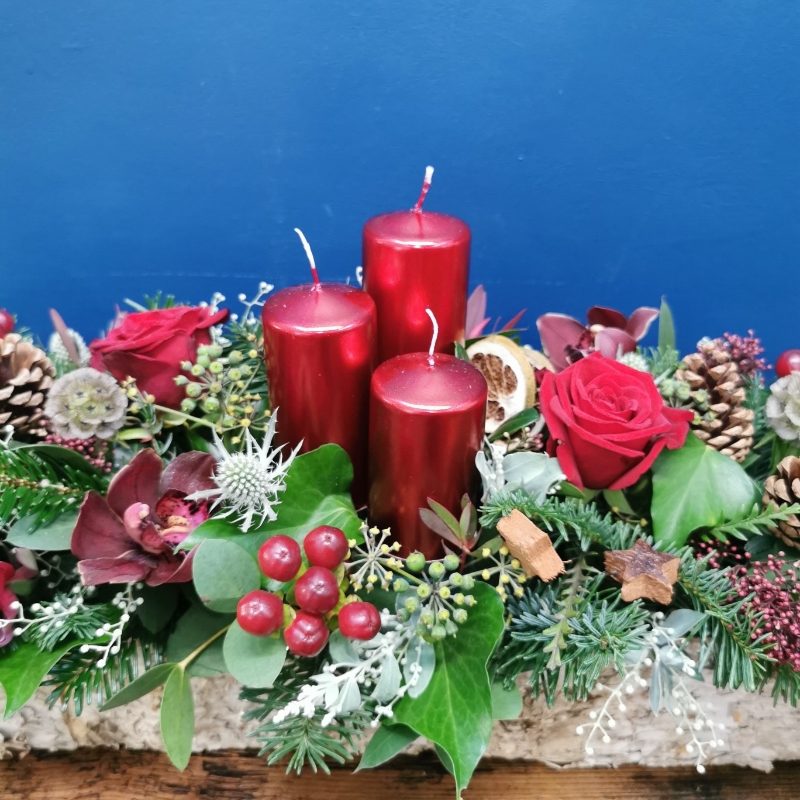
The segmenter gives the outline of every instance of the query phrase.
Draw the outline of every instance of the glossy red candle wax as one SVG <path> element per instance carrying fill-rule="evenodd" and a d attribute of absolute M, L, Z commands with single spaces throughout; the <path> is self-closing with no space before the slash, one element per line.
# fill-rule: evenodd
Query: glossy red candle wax
<path fill-rule="evenodd" d="M 453 341 L 464 342 L 471 234 L 469 228 L 463 221 L 448 215 L 422 211 L 405 211 L 386 214 L 370 219 L 363 228 L 363 252 L 364 288 L 375 300 L 378 313 L 378 352 L 379 364 L 399 354 L 428 351 L 430 339 L 430 321 L 426 313 L 426 307 L 432 310 L 439 324 L 438 351 L 453 353 Z"/>
<path fill-rule="evenodd" d="M 266 365 L 271 407 L 278 410 L 277 443 L 294 447 L 302 441 L 302 453 L 328 443 L 338 443 L 350 456 L 354 467 L 353 498 L 358 506 L 366 502 L 367 435 L 370 381 L 376 358 L 376 309 L 371 297 L 357 288 L 340 284 L 302 284 L 284 289 L 267 300 L 262 311 Z"/>
<path fill-rule="evenodd" d="M 482 443 L 487 395 L 487 385 L 481 373 L 467 362 L 445 354 L 414 353 L 398 356 L 380 365 L 372 376 L 370 407 L 369 474 L 369 522 L 381 528 L 391 527 L 393 535 L 403 546 L 403 554 L 419 549 L 428 559 L 443 555 L 442 539 L 425 526 L 419 515 L 419 509 L 428 507 L 427 498 L 432 498 L 460 517 L 462 496 L 467 492 L 475 501 L 480 482 L 474 459 Z"/>

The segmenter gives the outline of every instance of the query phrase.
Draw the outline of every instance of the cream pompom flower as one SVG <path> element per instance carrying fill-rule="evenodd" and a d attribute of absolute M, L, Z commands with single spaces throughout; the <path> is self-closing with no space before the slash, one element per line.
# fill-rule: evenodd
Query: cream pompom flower
<path fill-rule="evenodd" d="M 236 516 L 244 532 L 253 525 L 253 518 L 260 515 L 262 524 L 268 519 L 273 522 L 277 517 L 274 507 L 279 504 L 278 494 L 285 489 L 284 480 L 289 468 L 301 446 L 297 446 L 284 461 L 281 447 L 271 449 L 271 443 L 275 433 L 277 418 L 277 409 L 272 415 L 262 443 L 258 443 L 249 430 L 245 429 L 245 449 L 240 452 L 228 452 L 220 438 L 215 433 L 212 453 L 217 461 L 213 478 L 217 488 L 197 492 L 188 496 L 187 500 L 213 500 L 212 508 L 222 505 L 227 509 L 219 517 Z"/>
<path fill-rule="evenodd" d="M 50 419 L 52 428 L 56 434 L 65 438 L 87 439 L 93 437 L 109 439 L 123 426 L 127 407 L 127 398 L 113 377 L 89 367 L 85 367 L 69 372 L 57 380 L 50 389 L 44 408 L 45 415 Z"/>
<path fill-rule="evenodd" d="M 770 425 L 781 439 L 792 442 L 800 441 L 800 373 L 794 372 L 789 375 L 781 378 L 771 385 L 770 390 L 771 394 L 766 403 L 765 414 Z"/>

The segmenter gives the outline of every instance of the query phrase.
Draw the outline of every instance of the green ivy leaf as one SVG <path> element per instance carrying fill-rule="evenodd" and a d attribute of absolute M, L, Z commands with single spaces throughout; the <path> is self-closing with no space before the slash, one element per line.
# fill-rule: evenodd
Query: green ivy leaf
<path fill-rule="evenodd" d="M 191 608 L 181 617 L 167 644 L 167 661 L 172 662 L 180 662 L 194 652 L 221 630 L 231 624 L 236 616 L 214 613 L 198 605 Z M 219 657 L 218 639 L 201 652 L 187 667 L 188 674 L 198 677 L 213 677 L 225 672 L 223 663 Z"/>
<path fill-rule="evenodd" d="M 223 649 L 225 663 L 229 672 L 245 686 L 253 688 L 266 688 L 272 685 L 283 667 L 286 657 L 286 646 L 282 637 L 257 637 L 249 634 L 242 630 L 238 622 L 234 622 L 226 634 Z"/>
<path fill-rule="evenodd" d="M 144 696 L 165 683 L 173 671 L 180 668 L 176 663 L 163 663 L 148 670 L 110 698 L 99 710 L 106 711 L 129 703 Z"/>
<path fill-rule="evenodd" d="M 256 560 L 245 550 L 233 541 L 227 540 L 206 540 L 198 549 L 194 556 L 192 568 L 194 585 L 201 601 L 212 611 L 234 613 L 240 598 L 261 586 L 261 574 Z"/>
<path fill-rule="evenodd" d="M 496 682 L 491 684 L 492 710 L 493 719 L 498 720 L 513 720 L 518 718 L 522 710 L 523 705 L 522 696 L 519 690 L 515 685 L 507 689 L 502 683 Z"/>
<path fill-rule="evenodd" d="M 35 516 L 27 516 L 14 523 L 9 530 L 6 541 L 14 546 L 23 547 L 33 550 L 62 551 L 69 550 L 72 535 L 77 519 L 78 511 L 58 515 L 50 521 L 37 526 Z"/>
<path fill-rule="evenodd" d="M 356 513 L 350 495 L 350 486 L 353 474 L 351 462 L 345 451 L 337 445 L 329 444 L 295 458 L 286 476 L 286 489 L 279 496 L 280 504 L 277 508 L 278 518 L 244 534 L 236 526 L 223 520 L 212 519 L 198 526 L 182 544 L 181 549 L 189 549 L 209 539 L 233 539 L 254 557 L 265 540 L 276 534 L 286 535 L 301 541 L 310 530 L 321 525 L 330 525 L 342 529 L 349 539 L 363 540 L 360 531 L 361 522 Z"/>
<path fill-rule="evenodd" d="M 376 767 L 390 760 L 418 738 L 418 734 L 410 728 L 401 724 L 381 725 L 369 741 L 363 753 L 359 764 L 355 771 Z"/>
<path fill-rule="evenodd" d="M 755 483 L 740 465 L 690 434 L 681 450 L 663 451 L 653 465 L 653 497 L 651 509 L 655 541 L 664 546 L 673 548 L 683 546 L 692 532 L 700 528 L 712 528 L 740 516 L 760 500 L 760 493 Z"/>
<path fill-rule="evenodd" d="M 87 642 L 87 640 L 78 640 L 63 644 L 51 651 L 41 651 L 33 642 L 23 642 L 12 652 L 0 658 L 0 681 L 6 696 L 4 719 L 7 719 L 22 707 L 31 697 L 55 664 L 71 649 Z"/>
<path fill-rule="evenodd" d="M 436 665 L 429 687 L 416 699 L 406 697 L 396 705 L 393 720 L 410 728 L 442 748 L 451 760 L 458 792 L 465 788 L 489 743 L 492 729 L 492 693 L 486 665 L 502 635 L 504 627 L 502 602 L 493 587 L 480 583 L 472 590 L 478 604 L 470 609 L 468 620 L 460 626 L 458 634 L 435 644 Z"/>
<path fill-rule="evenodd" d="M 167 754 L 174 766 L 181 770 L 185 770 L 191 756 L 192 742 L 194 734 L 194 704 L 190 679 L 183 668 L 175 666 L 165 684 L 161 708 L 160 719 L 161 734 Z"/>

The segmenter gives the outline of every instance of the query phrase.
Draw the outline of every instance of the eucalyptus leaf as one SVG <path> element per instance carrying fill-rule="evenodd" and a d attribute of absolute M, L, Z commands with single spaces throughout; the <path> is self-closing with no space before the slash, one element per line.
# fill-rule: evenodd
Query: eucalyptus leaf
<path fill-rule="evenodd" d="M 417 698 L 427 689 L 433 675 L 436 663 L 435 647 L 430 643 L 417 636 L 412 639 L 407 650 L 407 657 L 403 667 L 404 680 L 410 686 L 407 693 L 410 698 Z M 418 663 L 422 671 L 416 674 L 416 682 L 412 684 L 411 666 Z"/>
<path fill-rule="evenodd" d="M 272 686 L 286 661 L 286 646 L 282 637 L 259 637 L 246 633 L 237 622 L 233 622 L 225 637 L 223 651 L 226 665 L 231 674 L 244 685 L 253 688 L 266 688 Z"/>
<path fill-rule="evenodd" d="M 148 670 L 141 675 L 110 698 L 99 710 L 107 711 L 127 704 L 148 694 L 166 682 L 173 671 L 180 669 L 179 665 L 172 663 L 163 663 Z"/>
<path fill-rule="evenodd" d="M 280 504 L 277 508 L 277 520 L 268 522 L 244 534 L 233 523 L 213 518 L 198 526 L 179 547 L 188 550 L 208 539 L 232 539 L 255 558 L 260 547 L 271 536 L 281 534 L 301 541 L 310 530 L 322 525 L 328 525 L 342 529 L 348 539 L 364 540 L 360 531 L 361 521 L 355 511 L 350 494 L 353 471 L 349 457 L 342 448 L 334 444 L 327 444 L 315 450 L 296 457 L 289 468 L 285 481 L 286 488 L 279 496 Z"/>
<path fill-rule="evenodd" d="M 342 635 L 340 631 L 335 631 L 331 633 L 329 640 L 329 648 L 330 658 L 333 663 L 338 663 L 350 665 L 354 665 L 358 664 L 360 660 L 358 655 L 352 642 Z"/>
<path fill-rule="evenodd" d="M 261 575 L 257 562 L 248 552 L 233 541 L 225 540 L 207 540 L 201 544 L 194 555 L 192 568 L 194 585 L 201 600 L 212 611 L 232 613 L 236 612 L 238 602 L 245 595 L 261 586 Z"/>
<path fill-rule="evenodd" d="M 399 666 L 397 660 L 392 652 L 388 652 L 386 656 L 381 663 L 380 672 L 380 676 L 373 691 L 372 695 L 378 702 L 385 703 L 390 701 L 396 697 L 400 687 L 401 681 L 401 675 Z"/>
<path fill-rule="evenodd" d="M 65 551 L 70 550 L 71 537 L 78 517 L 78 511 L 60 514 L 50 521 L 37 526 L 36 519 L 32 516 L 24 517 L 13 524 L 9 530 L 6 540 L 9 544 L 37 551 Z"/>
<path fill-rule="evenodd" d="M 493 719 L 498 720 L 512 720 L 517 719 L 522 711 L 523 705 L 522 696 L 519 689 L 515 685 L 507 688 L 500 682 L 494 682 L 491 686 L 492 708 Z"/>
<path fill-rule="evenodd" d="M 503 458 L 502 465 L 507 491 L 521 489 L 534 496 L 536 502 L 542 502 L 550 492 L 552 488 L 561 482 L 565 477 L 557 459 L 542 453 L 521 452 L 508 455 Z"/>
<path fill-rule="evenodd" d="M 173 764 L 181 771 L 185 769 L 190 759 L 194 732 L 194 703 L 190 680 L 184 669 L 176 666 L 169 676 L 164 687 L 160 716 L 161 733 L 167 754 Z"/>
<path fill-rule="evenodd" d="M 713 448 L 707 446 L 690 432 L 683 447 L 678 450 L 662 452 L 653 465 L 653 497 L 651 509 L 655 541 L 665 547 L 674 548 L 684 545 L 692 532 L 701 528 L 711 528 L 740 517 L 760 501 L 761 491 L 740 465 Z"/>
<path fill-rule="evenodd" d="M 651 671 L 649 693 L 650 706 L 653 714 L 657 715 L 661 708 L 662 689 L 661 678 L 661 674 L 660 669 L 656 668 Z"/>
<path fill-rule="evenodd" d="M 429 687 L 417 698 L 405 697 L 395 706 L 394 721 L 409 727 L 442 748 L 451 762 L 458 793 L 465 788 L 490 740 L 493 722 L 491 687 L 486 665 L 504 631 L 504 607 L 495 589 L 479 582 L 472 590 L 478 604 L 470 610 L 469 618 L 461 625 L 457 636 L 435 643 L 436 665 Z"/>
<path fill-rule="evenodd" d="M 678 609 L 671 612 L 661 624 L 662 627 L 671 631 L 672 639 L 684 636 L 701 624 L 705 617 L 705 613 L 691 609 Z"/>
<path fill-rule="evenodd" d="M 356 710 L 362 705 L 362 699 L 359 687 L 356 680 L 350 678 L 341 688 L 341 693 L 338 700 L 340 713 L 346 714 Z"/>
<path fill-rule="evenodd" d="M 163 584 L 155 587 L 144 585 L 139 589 L 135 591 L 135 595 L 144 601 L 138 608 L 138 617 L 146 629 L 154 634 L 163 630 L 173 617 L 180 597 L 180 590 L 177 584 Z"/>
<path fill-rule="evenodd" d="M 217 639 L 211 640 L 232 623 L 236 616 L 215 613 L 197 604 L 182 615 L 167 643 L 167 660 L 171 662 L 180 662 L 199 650 L 197 654 L 188 666 L 192 675 L 199 677 L 213 677 L 220 674 L 216 663 L 210 667 L 205 666 L 202 658 L 204 654 Z"/>
<path fill-rule="evenodd" d="M 376 767 L 392 759 L 410 744 L 419 738 L 416 732 L 404 725 L 396 724 L 392 725 L 381 725 L 369 741 L 363 753 L 359 764 L 355 771 Z"/>

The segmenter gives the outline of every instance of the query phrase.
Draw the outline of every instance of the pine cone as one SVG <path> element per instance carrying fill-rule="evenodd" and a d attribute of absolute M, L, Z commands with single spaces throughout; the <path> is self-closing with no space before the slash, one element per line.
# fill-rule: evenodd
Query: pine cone
<path fill-rule="evenodd" d="M 800 458 L 793 456 L 787 456 L 778 465 L 776 474 L 767 478 L 762 501 L 765 507 L 773 505 L 779 508 L 800 502 Z M 800 548 L 800 517 L 791 514 L 786 520 L 779 522 L 777 528 L 771 528 L 772 532 L 788 545 L 793 547 Z"/>
<path fill-rule="evenodd" d="M 700 343 L 698 351 L 685 357 L 681 368 L 676 371 L 675 380 L 689 384 L 689 406 L 697 412 L 692 426 L 698 438 L 740 464 L 752 449 L 754 432 L 753 422 L 754 411 L 743 406 L 745 395 L 744 382 L 736 362 L 732 360 L 730 353 L 718 348 L 712 343 Z"/>
<path fill-rule="evenodd" d="M 0 340 L 0 428 L 9 425 L 13 426 L 15 436 L 20 435 L 41 438 L 47 435 L 42 408 L 46 394 L 53 382 L 55 371 L 52 363 L 43 350 L 24 340 L 19 334 L 10 333 Z"/>

